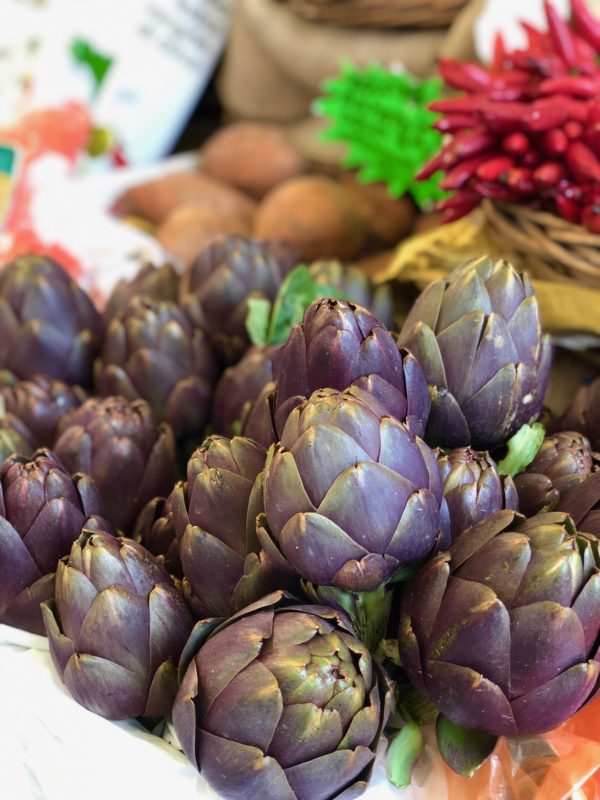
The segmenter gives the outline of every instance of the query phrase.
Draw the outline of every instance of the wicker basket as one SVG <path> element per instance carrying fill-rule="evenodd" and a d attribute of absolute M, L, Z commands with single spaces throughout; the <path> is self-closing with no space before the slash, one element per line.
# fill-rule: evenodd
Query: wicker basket
<path fill-rule="evenodd" d="M 528 271 L 534 276 L 546 280 L 576 283 L 600 290 L 600 235 L 596 235 L 553 214 L 520 206 L 496 203 L 486 200 L 482 206 L 486 221 L 486 236 L 508 259 L 527 266 Z"/>
<path fill-rule="evenodd" d="M 459 12 L 466 4 L 467 0 L 283 0 L 297 13 L 304 18 L 313 21 L 329 23 L 343 26 L 385 28 L 424 28 L 447 27 L 452 23 Z"/>

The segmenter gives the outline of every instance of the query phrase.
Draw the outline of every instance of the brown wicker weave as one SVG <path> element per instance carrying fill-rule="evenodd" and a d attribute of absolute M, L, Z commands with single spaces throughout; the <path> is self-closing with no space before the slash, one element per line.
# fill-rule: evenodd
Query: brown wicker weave
<path fill-rule="evenodd" d="M 554 281 L 575 282 L 600 290 L 600 235 L 596 235 L 553 214 L 520 206 L 495 203 L 486 199 L 482 206 L 487 222 L 485 233 L 491 242 L 505 253 L 507 258 L 521 264 L 527 264 L 528 271 L 536 278 Z"/>
<path fill-rule="evenodd" d="M 385 28 L 426 28 L 445 27 L 451 24 L 460 10 L 466 5 L 467 0 L 283 0 L 298 14 L 308 20 L 335 24 L 343 26 Z"/>

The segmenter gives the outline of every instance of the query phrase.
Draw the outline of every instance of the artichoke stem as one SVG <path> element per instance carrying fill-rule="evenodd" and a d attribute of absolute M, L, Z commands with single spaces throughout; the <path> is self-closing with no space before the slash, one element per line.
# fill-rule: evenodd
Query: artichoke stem
<path fill-rule="evenodd" d="M 357 634 L 370 651 L 374 653 L 382 640 L 386 636 L 393 592 L 391 587 L 385 584 L 372 591 L 353 594 L 354 602 L 350 604 L 349 612 Z"/>

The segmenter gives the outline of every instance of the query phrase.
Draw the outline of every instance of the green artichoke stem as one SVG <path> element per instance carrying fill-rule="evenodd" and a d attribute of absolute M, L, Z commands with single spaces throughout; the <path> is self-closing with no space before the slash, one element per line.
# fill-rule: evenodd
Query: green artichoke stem
<path fill-rule="evenodd" d="M 350 604 L 349 612 L 355 629 L 358 636 L 371 652 L 375 651 L 382 640 L 386 636 L 393 592 L 390 587 L 385 584 L 372 591 L 354 594 L 354 603 Z"/>

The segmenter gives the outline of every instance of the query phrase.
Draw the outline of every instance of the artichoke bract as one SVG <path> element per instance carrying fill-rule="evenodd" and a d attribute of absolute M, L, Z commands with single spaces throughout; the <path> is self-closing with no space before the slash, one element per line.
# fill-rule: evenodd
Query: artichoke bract
<path fill-rule="evenodd" d="M 121 280 L 115 285 L 107 302 L 104 314 L 106 320 L 110 320 L 120 312 L 136 295 L 151 300 L 177 302 L 179 292 L 179 275 L 172 264 L 166 263 L 158 267 L 151 263 L 145 263 L 140 268 L 137 274 L 130 280 Z"/>
<path fill-rule="evenodd" d="M 496 512 L 503 509 L 518 510 L 518 498 L 512 478 L 500 475 L 496 463 L 487 452 L 478 452 L 466 447 L 447 452 L 439 452 L 438 461 L 444 486 L 444 494 L 447 502 L 450 518 L 452 539 L 456 538 L 465 529 Z"/>
<path fill-rule="evenodd" d="M 55 598 L 43 604 L 42 611 L 53 664 L 71 695 L 84 707 L 108 719 L 123 719 L 140 716 L 157 717 L 170 712 L 177 690 L 177 663 L 193 626 L 192 615 L 167 574 L 150 553 L 133 541 L 116 538 L 101 532 L 85 531 L 73 545 L 69 557 L 59 563 L 56 575 Z"/>
<path fill-rule="evenodd" d="M 265 347 L 252 347 L 247 351 L 238 363 L 226 369 L 216 385 L 212 403 L 211 422 L 215 432 L 222 435 L 231 436 L 241 431 L 253 407 L 265 386 L 273 380 L 272 359 L 279 348 L 275 345 Z"/>
<path fill-rule="evenodd" d="M 111 531 L 110 524 L 105 519 L 101 500 L 93 481 L 86 475 L 71 476 L 52 452 L 39 450 L 29 459 L 15 455 L 8 458 L 0 467 L 0 622 L 43 635 L 44 629 L 40 612 L 40 602 L 52 598 L 54 587 L 54 575 L 59 559 L 68 554 L 73 543 L 79 536 L 84 526 Z"/>
<path fill-rule="evenodd" d="M 431 412 L 426 433 L 427 441 L 446 449 L 470 445 L 480 450 L 491 450 L 502 445 L 523 425 L 536 419 L 540 412 L 549 377 L 551 353 L 550 339 L 541 330 L 538 304 L 527 276 L 521 277 L 508 262 L 484 257 L 455 270 L 447 279 L 435 282 L 425 289 L 413 306 L 400 334 L 399 344 L 413 352 L 425 372 L 432 398 Z"/>
<path fill-rule="evenodd" d="M 415 686 L 428 696 L 447 718 L 459 726 L 497 736 L 538 733 L 553 729 L 577 711 L 595 692 L 600 672 L 598 638 L 600 631 L 600 576 L 597 541 L 589 535 L 577 533 L 572 520 L 566 514 L 546 513 L 527 520 L 512 511 L 500 511 L 465 531 L 452 545 L 448 553 L 439 554 L 429 562 L 407 586 L 403 595 L 399 640 L 401 663 Z"/>
<path fill-rule="evenodd" d="M 375 751 L 390 708 L 387 681 L 364 645 L 356 637 L 344 615 L 328 607 L 293 605 L 277 592 L 240 612 L 215 630 L 202 645 L 185 672 L 172 712 L 174 727 L 183 750 L 213 788 L 227 800 L 244 800 L 251 797 L 266 800 L 329 800 L 355 797 L 366 789 L 375 757 Z"/>
<path fill-rule="evenodd" d="M 92 398 L 64 418 L 59 428 L 59 436 L 53 449 L 70 472 L 84 472 L 92 477 L 102 498 L 107 517 L 116 528 L 127 533 L 131 531 L 142 508 L 153 498 L 170 493 L 177 476 L 176 448 L 172 428 L 166 423 L 155 424 L 150 407 L 145 400 L 128 401 L 118 397 Z"/>
<path fill-rule="evenodd" d="M 329 603 L 337 602 L 349 612 L 361 639 L 374 648 L 385 633 L 391 595 L 385 588 L 405 568 L 413 567 L 431 555 L 435 548 L 449 544 L 449 518 L 439 470 L 434 452 L 365 392 L 355 388 L 342 393 L 331 390 L 318 391 L 290 414 L 279 443 L 269 450 L 264 477 L 264 524 L 257 532 L 268 560 L 282 570 L 285 563 L 314 588 L 308 592 Z"/>
<path fill-rule="evenodd" d="M 264 448 L 252 440 L 241 437 L 230 439 L 211 435 L 188 461 L 187 482 L 176 485 L 171 499 L 172 517 L 179 544 L 181 562 L 184 575 L 183 591 L 191 606 L 199 617 L 228 616 L 241 606 L 259 598 L 264 592 L 266 576 L 261 569 L 255 520 L 261 509 L 256 507 L 252 494 L 255 483 L 265 464 L 266 452 Z"/>
<path fill-rule="evenodd" d="M 425 376 L 416 358 L 408 352 L 399 350 L 392 336 L 374 316 L 364 308 L 347 302 L 329 299 L 323 299 L 313 303 L 306 311 L 302 323 L 294 327 L 287 342 L 274 356 L 273 373 L 277 388 L 275 403 L 275 418 L 277 430 L 281 431 L 291 410 L 318 389 L 334 389 L 342 391 L 354 385 L 369 392 L 385 406 L 389 414 L 406 423 L 414 435 L 422 436 L 429 416 L 430 403 Z"/>
<path fill-rule="evenodd" d="M 591 534 L 600 540 L 600 471 L 596 471 L 579 483 L 561 494 L 558 504 L 557 509 L 571 515 L 579 529 Z"/>
<path fill-rule="evenodd" d="M 201 330 L 193 327 L 183 311 L 173 303 L 134 298 L 111 322 L 108 327 L 101 360 L 96 364 L 96 383 L 100 394 L 104 396 L 121 395 L 132 401 L 141 397 L 148 402 L 157 421 L 166 421 L 171 425 L 176 436 L 180 436 L 198 433 L 207 419 L 212 391 L 217 375 L 217 367 L 211 346 Z"/>
<path fill-rule="evenodd" d="M 65 415 L 81 405 L 88 398 L 86 393 L 80 386 L 70 386 L 61 381 L 49 379 L 43 375 L 35 375 L 25 381 L 20 381 L 10 373 L 0 373 L 0 395 L 7 411 L 19 417 L 25 424 L 31 433 L 36 448 L 54 446 L 58 425 Z"/>
<path fill-rule="evenodd" d="M 238 236 L 230 236 L 217 240 L 203 251 L 182 277 L 180 293 L 180 302 L 194 323 L 207 332 L 220 358 L 227 364 L 235 363 L 251 345 L 246 326 L 250 298 L 274 300 L 285 277 L 299 263 L 295 251 L 286 244 L 278 242 L 253 240 Z"/>
<path fill-rule="evenodd" d="M 394 324 L 394 304 L 392 292 L 388 284 L 375 285 L 359 267 L 343 264 L 337 261 L 327 260 L 319 260 L 311 264 L 309 268 L 310 273 L 317 284 L 324 287 L 331 287 L 337 290 L 343 298 L 366 308 L 389 330 Z"/>
<path fill-rule="evenodd" d="M 591 474 L 594 463 L 594 458 L 589 441 L 582 434 L 572 431 L 564 431 L 545 438 L 535 458 L 525 470 L 516 476 L 514 480 L 519 500 L 519 510 L 526 516 L 532 516 L 543 510 L 549 511 L 556 507 L 562 494 L 580 483 Z"/>
<path fill-rule="evenodd" d="M 146 505 L 138 517 L 134 530 L 133 539 L 141 544 L 154 556 L 162 558 L 166 570 L 171 575 L 181 579 L 183 575 L 179 553 L 179 546 L 172 518 L 171 495 L 167 497 L 155 497 Z"/>
<path fill-rule="evenodd" d="M 558 426 L 558 430 L 565 431 L 575 430 L 580 432 L 588 438 L 594 450 L 600 450 L 600 378 L 596 378 L 593 382 L 580 388 L 577 393 L 570 407 L 560 420 Z"/>
<path fill-rule="evenodd" d="M 35 255 L 24 255 L 5 265 L 0 272 L 0 368 L 9 370 L 23 380 L 38 373 L 73 384 L 89 387 L 92 381 L 93 362 L 100 348 L 103 331 L 103 321 L 90 299 L 59 264 L 46 257 Z"/>

